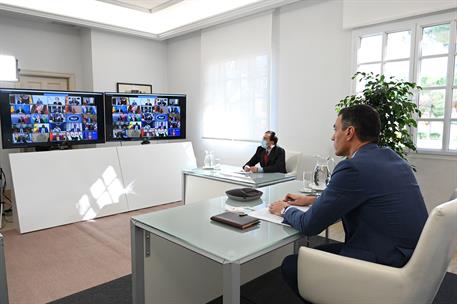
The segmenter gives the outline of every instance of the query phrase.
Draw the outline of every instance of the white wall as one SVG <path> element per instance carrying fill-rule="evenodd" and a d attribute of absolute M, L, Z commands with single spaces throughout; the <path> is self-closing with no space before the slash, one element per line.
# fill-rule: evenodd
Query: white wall
<path fill-rule="evenodd" d="M 82 75 L 82 90 L 89 91 L 93 91 L 93 73 L 92 50 L 92 31 L 89 29 L 80 29 L 81 43 L 81 57 L 82 63 L 81 61 Z"/>
<path fill-rule="evenodd" d="M 279 15 L 279 36 L 278 114 L 278 130 L 282 144 L 292 150 L 302 151 L 306 155 L 333 155 L 331 137 L 336 116 L 335 104 L 349 93 L 351 72 L 350 60 L 351 56 L 351 32 L 342 30 L 342 1 L 307 1 L 282 8 Z"/>
<path fill-rule="evenodd" d="M 81 54 L 81 40 L 79 28 L 70 26 L 45 22 L 40 22 L 4 15 L 0 15 L 0 53 L 10 54 L 18 57 L 20 69 L 50 72 L 67 73 L 75 75 L 75 84 L 77 89 L 81 87 L 82 81 Z"/>
<path fill-rule="evenodd" d="M 134 36 L 130 36 L 118 33 L 98 30 L 91 30 L 82 37 L 89 40 L 86 53 L 90 55 L 85 63 L 87 66 L 86 70 L 88 77 L 91 77 L 92 90 L 102 92 L 116 92 L 117 89 L 116 84 L 120 82 L 146 84 L 152 84 L 152 92 L 167 92 L 168 88 L 167 77 L 168 79 L 167 62 L 167 46 L 166 42 L 160 42 Z M 126 145 L 140 145 L 140 141 L 122 143 L 116 142 L 109 142 L 102 144 L 80 146 L 80 148 L 100 147 Z M 87 61 L 90 60 L 90 65 Z"/>
<path fill-rule="evenodd" d="M 453 0 L 362 0 L 344 0 L 343 11 L 343 28 L 352 28 L 370 25 L 378 23 L 401 19 L 450 9 L 457 9 L 457 1 Z"/>
<path fill-rule="evenodd" d="M 410 163 L 416 167 L 416 177 L 420 186 L 429 211 L 438 205 L 449 200 L 454 188 L 457 189 L 457 156 L 447 156 L 425 155 L 410 154 L 409 159 Z"/>
<path fill-rule="evenodd" d="M 187 95 L 187 102 L 186 111 L 187 109 L 186 126 L 187 138 L 193 142 L 197 160 L 201 165 L 202 159 L 202 146 L 200 141 L 202 129 L 202 113 L 200 109 L 202 95 L 200 89 L 201 62 L 200 31 L 199 31 L 167 41 L 167 52 L 168 86 L 169 92 L 173 92 L 182 93 Z"/>
<path fill-rule="evenodd" d="M 273 82 L 277 83 L 276 125 L 280 140 L 279 144 L 291 150 L 301 151 L 306 155 L 304 169 L 311 170 L 315 160 L 309 157 L 317 154 L 326 155 L 333 155 L 333 148 L 330 140 L 333 124 L 336 117 L 334 106 L 339 100 L 350 93 L 351 69 L 351 31 L 343 29 L 343 3 L 339 1 L 304 1 L 281 8 L 274 14 L 273 43 L 277 74 Z M 197 159 L 202 164 L 204 149 L 213 150 L 223 163 L 238 165 L 243 164 L 256 147 L 256 143 L 237 142 L 214 140 L 202 140 L 202 123 L 201 107 L 200 58 L 201 48 L 199 32 L 173 39 L 168 42 L 169 89 L 188 93 L 188 116 L 187 120 L 188 138 L 193 141 Z M 417 168 L 417 178 L 422 190 L 429 210 L 449 198 L 452 189 L 457 188 L 457 157 L 429 157 L 420 155 L 409 158 Z"/>
<path fill-rule="evenodd" d="M 151 83 L 155 92 L 167 92 L 167 49 L 166 42 L 160 42 L 109 32 L 91 30 L 60 24 L 52 23 L 48 21 L 34 18 L 0 13 L 0 54 L 8 54 L 15 55 L 19 61 L 19 67 L 24 70 L 64 73 L 75 75 L 75 90 L 116 91 L 116 82 Z M 5 170 L 8 185 L 12 186 L 9 162 L 9 153 L 21 151 L 18 149 L 4 150 L 0 148 L 0 166 Z M 84 145 L 75 148 L 87 148 L 94 147 L 94 145 Z M 96 146 L 115 145 L 120 145 L 117 143 L 110 143 Z"/>
<path fill-rule="evenodd" d="M 91 36 L 93 87 L 94 91 L 99 91 L 116 92 L 116 82 L 122 82 L 147 84 L 151 84 L 153 92 L 167 92 L 167 49 L 166 42 L 160 42 L 111 32 L 107 32 L 96 30 L 92 30 Z"/>
<path fill-rule="evenodd" d="M 330 138 L 335 115 L 334 106 L 337 101 L 349 93 L 350 71 L 351 33 L 342 30 L 342 3 L 338 1 L 303 1 L 280 9 L 273 17 L 273 45 L 277 46 L 273 60 L 277 65 L 278 73 L 273 81 L 277 86 L 277 114 L 275 118 L 280 145 L 292 150 L 302 151 L 306 155 L 327 154 L 332 153 Z M 238 165 L 244 164 L 254 151 L 258 143 L 251 143 L 234 141 L 210 140 L 202 140 L 201 90 L 200 73 L 200 34 L 196 33 L 168 41 L 169 89 L 188 93 L 188 137 L 193 141 L 198 162 L 202 162 L 204 150 L 213 150 L 223 163 Z M 260 142 L 262 134 L 258 134 Z M 329 84 L 333 88 L 328 90 Z"/>
<path fill-rule="evenodd" d="M 19 69 L 26 70 L 63 73 L 74 74 L 76 90 L 82 89 L 83 78 L 82 74 L 81 39 L 79 28 L 70 26 L 40 21 L 40 22 L 24 18 L 14 17 L 10 15 L 2 13 L 0 16 L 0 54 L 8 54 L 16 56 L 19 62 Z M 15 149 L 5 150 L 0 147 L 0 167 L 2 167 L 7 177 L 8 188 L 12 185 L 9 161 L 9 153 L 18 152 L 20 149 Z"/>
<path fill-rule="evenodd" d="M 188 139 L 193 141 L 197 160 L 202 164 L 204 149 L 213 150 L 223 163 L 242 165 L 251 155 L 258 143 L 202 140 L 201 47 L 201 32 L 196 32 L 164 42 L 160 42 L 104 31 L 84 29 L 41 21 L 37 21 L 0 14 L 0 53 L 9 53 L 18 56 L 21 69 L 68 73 L 75 74 L 76 89 L 104 91 L 115 91 L 117 82 L 151 83 L 154 91 L 184 93 L 188 95 L 187 116 Z M 373 6 L 384 1 L 369 1 L 371 6 L 363 11 L 349 11 L 351 1 L 326 0 L 322 1 L 313 0 L 300 2 L 280 8 L 273 14 L 273 60 L 275 67 L 273 83 L 275 108 L 274 126 L 280 137 L 280 145 L 292 150 L 298 150 L 309 156 L 319 154 L 328 155 L 332 153 L 330 138 L 335 115 L 334 108 L 335 103 L 349 93 L 351 70 L 351 31 L 342 29 L 349 19 L 359 23 L 371 13 L 370 22 L 376 22 Z M 418 166 L 417 176 L 429 206 L 433 206 L 447 198 L 453 188 L 457 187 L 457 158 L 441 158 L 413 157 L 412 161 Z M 7 153 L 1 149 L 0 163 L 10 176 Z M 441 4 L 450 1 L 435 1 L 437 10 L 443 9 Z M 307 164 L 306 169 L 311 169 L 312 161 Z"/>
<path fill-rule="evenodd" d="M 202 139 L 203 132 L 203 96 L 201 84 L 202 71 L 201 70 L 201 31 L 169 40 L 168 41 L 168 82 L 169 90 L 173 92 L 182 92 L 187 94 L 187 138 L 193 142 L 197 162 L 202 166 L 205 150 L 211 150 L 215 152 L 216 158 L 220 158 L 222 162 L 226 164 L 241 165 L 241 163 L 246 162 L 251 153 L 255 150 L 256 144 L 247 142 L 235 142 L 220 140 L 212 140 Z"/>

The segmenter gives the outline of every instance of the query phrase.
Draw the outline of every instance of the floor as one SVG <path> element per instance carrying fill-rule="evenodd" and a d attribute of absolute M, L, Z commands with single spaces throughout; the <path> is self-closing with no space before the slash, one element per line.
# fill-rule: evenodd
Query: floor
<path fill-rule="evenodd" d="M 84 222 L 67 225 L 21 235 L 14 229 L 11 217 L 1 231 L 5 238 L 5 251 L 8 281 L 10 304 L 46 303 L 101 284 L 126 275 L 131 272 L 130 256 L 130 225 L 129 220 L 131 216 L 156 211 L 181 205 L 180 203 L 173 203 Z M 341 224 L 338 223 L 330 227 L 330 238 L 340 241 L 344 241 L 344 232 Z M 457 274 L 457 252 L 448 270 Z"/>
<path fill-rule="evenodd" d="M 8 223 L 1 232 L 4 236 L 8 287 L 10 304 L 29 304 L 46 303 L 104 283 L 131 273 L 130 246 L 130 216 L 156 211 L 181 205 L 181 203 L 174 203 L 106 217 L 94 220 L 62 226 L 21 235 L 13 227 L 13 223 Z"/>

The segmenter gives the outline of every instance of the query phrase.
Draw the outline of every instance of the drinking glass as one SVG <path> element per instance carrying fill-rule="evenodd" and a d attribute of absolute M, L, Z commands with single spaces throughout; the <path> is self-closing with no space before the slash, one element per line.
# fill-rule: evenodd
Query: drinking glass
<path fill-rule="evenodd" d="M 303 191 L 309 192 L 313 192 L 313 191 L 309 186 L 313 181 L 313 171 L 304 171 L 303 174 Z"/>

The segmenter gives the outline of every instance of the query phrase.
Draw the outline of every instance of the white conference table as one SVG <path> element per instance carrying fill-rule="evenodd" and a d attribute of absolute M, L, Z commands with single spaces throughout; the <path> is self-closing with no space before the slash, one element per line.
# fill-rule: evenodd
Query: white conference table
<path fill-rule="evenodd" d="M 219 169 L 211 169 L 211 170 L 200 168 L 192 169 L 183 171 L 182 194 L 182 201 L 186 204 L 198 202 L 223 195 L 228 190 L 241 187 L 256 188 L 260 188 L 294 180 L 296 178 L 295 174 L 281 173 L 246 173 L 242 171 L 241 167 L 226 165 L 221 165 Z"/>
<path fill-rule="evenodd" d="M 138 216 L 131 218 L 132 278 L 133 303 L 171 303 L 205 303 L 223 294 L 223 303 L 240 304 L 240 285 L 253 279 L 279 266 L 284 257 L 298 251 L 297 242 L 301 237 L 298 231 L 288 226 L 262 221 L 256 227 L 243 231 L 213 222 L 209 218 L 234 207 L 242 207 L 254 210 L 267 207 L 269 203 L 283 198 L 286 193 L 298 193 L 302 185 L 301 181 L 291 181 L 259 189 L 264 193 L 261 199 L 251 202 L 236 202 L 224 196 Z"/>

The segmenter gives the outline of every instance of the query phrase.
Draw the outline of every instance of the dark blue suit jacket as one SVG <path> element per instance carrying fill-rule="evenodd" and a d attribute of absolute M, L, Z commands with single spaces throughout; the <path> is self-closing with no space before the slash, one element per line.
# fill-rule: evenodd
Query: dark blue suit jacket
<path fill-rule="evenodd" d="M 414 250 L 428 216 L 424 201 L 415 177 L 409 165 L 389 148 L 381 148 L 374 144 L 367 144 L 357 151 L 353 158 L 341 161 L 335 168 L 327 188 L 311 207 L 308 211 L 304 213 L 294 208 L 288 208 L 284 216 L 284 221 L 307 235 L 316 235 L 341 218 L 343 223 L 346 236 L 341 255 L 354 258 L 396 267 L 402 267 L 410 258 Z"/>

